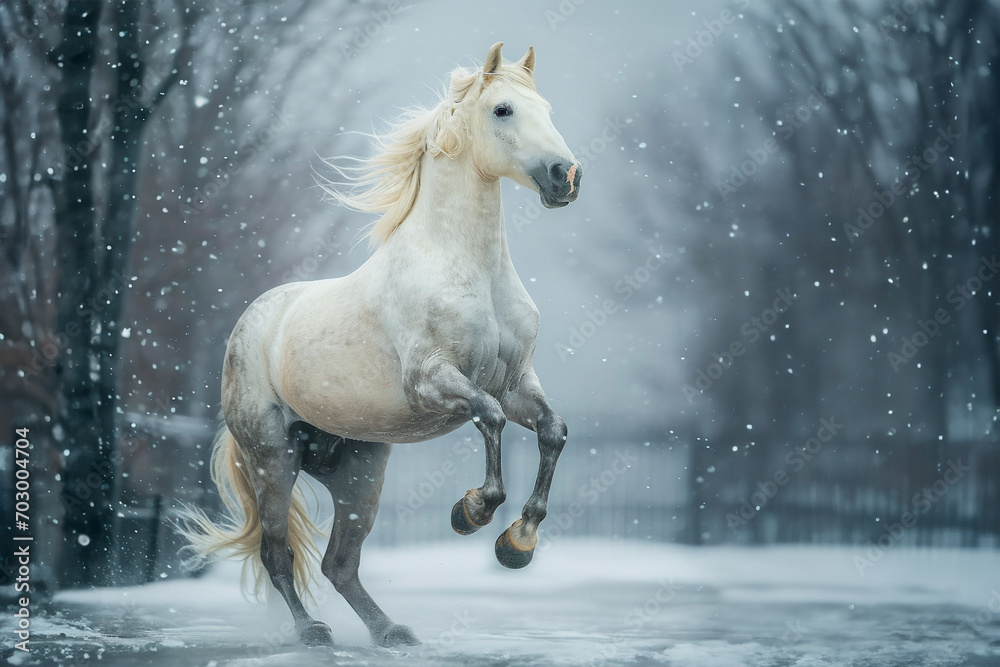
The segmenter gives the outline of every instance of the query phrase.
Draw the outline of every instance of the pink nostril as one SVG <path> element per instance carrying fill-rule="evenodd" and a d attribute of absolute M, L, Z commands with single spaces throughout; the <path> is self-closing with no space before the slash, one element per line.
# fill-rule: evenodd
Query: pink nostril
<path fill-rule="evenodd" d="M 575 191 L 574 181 L 577 169 L 577 165 L 573 164 L 569 170 L 567 175 L 567 179 L 570 185 L 570 189 L 569 194 L 571 194 Z"/>

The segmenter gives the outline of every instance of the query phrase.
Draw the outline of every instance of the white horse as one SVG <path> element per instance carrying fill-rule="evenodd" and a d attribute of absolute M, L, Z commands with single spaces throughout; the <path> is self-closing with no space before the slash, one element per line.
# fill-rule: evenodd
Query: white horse
<path fill-rule="evenodd" d="M 506 496 L 501 476 L 501 433 L 507 419 L 537 432 L 541 460 L 536 482 L 521 517 L 496 540 L 496 556 L 505 567 L 521 568 L 530 561 L 546 506 L 555 465 L 566 440 L 566 423 L 551 409 L 532 366 L 539 323 L 538 311 L 515 272 L 508 252 L 499 181 L 504 176 L 538 192 L 544 207 L 561 207 L 576 199 L 583 170 L 550 120 L 550 105 L 535 91 L 533 48 L 517 63 L 503 63 L 500 42 L 491 48 L 482 70 L 457 69 L 451 74 L 450 91 L 434 108 L 410 114 L 379 142 L 380 153 L 360 166 L 354 189 L 334 196 L 358 210 L 384 212 L 370 232 L 376 250 L 361 268 L 344 278 L 285 284 L 262 295 L 247 308 L 230 337 L 223 367 L 222 408 L 226 424 L 214 443 L 212 475 L 234 520 L 216 524 L 194 509 L 184 530 L 197 559 L 232 552 L 250 561 L 258 588 L 263 583 L 261 564 L 290 608 L 300 639 L 307 644 L 332 644 L 331 628 L 308 615 L 298 593 L 307 594 L 315 530 L 296 482 L 301 470 L 325 485 L 334 497 L 335 515 L 321 570 L 366 623 L 375 644 L 417 643 L 411 629 L 394 623 L 369 596 L 358 579 L 361 545 L 373 526 L 391 444 L 419 442 L 447 434 L 471 419 L 485 438 L 486 481 L 457 502 L 450 517 L 455 531 L 466 535 L 489 523 Z"/>

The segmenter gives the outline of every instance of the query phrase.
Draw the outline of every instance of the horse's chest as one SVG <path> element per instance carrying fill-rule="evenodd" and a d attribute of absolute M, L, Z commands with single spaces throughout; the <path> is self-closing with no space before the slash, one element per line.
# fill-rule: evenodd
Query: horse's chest
<path fill-rule="evenodd" d="M 414 279 L 406 296 L 397 300 L 398 316 L 392 319 L 400 324 L 394 331 L 403 368 L 424 368 L 429 359 L 437 359 L 451 363 L 483 390 L 498 398 L 511 387 L 530 365 L 538 330 L 538 311 L 516 276 L 503 272 L 487 275 L 478 268 L 460 264 L 451 266 L 426 284 Z"/>
<path fill-rule="evenodd" d="M 536 340 L 538 327 L 538 311 L 529 300 L 517 302 L 497 303 L 488 317 L 479 320 L 479 329 L 482 334 L 478 341 L 471 341 L 467 348 L 469 356 L 466 373 L 476 384 L 489 393 L 499 397 L 522 374 L 529 364 Z"/>

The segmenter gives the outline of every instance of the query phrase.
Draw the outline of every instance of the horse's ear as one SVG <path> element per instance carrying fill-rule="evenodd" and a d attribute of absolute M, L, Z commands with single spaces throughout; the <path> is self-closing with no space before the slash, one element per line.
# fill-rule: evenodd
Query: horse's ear
<path fill-rule="evenodd" d="M 533 47 L 530 45 L 526 53 L 517 64 L 525 69 L 532 74 L 535 66 L 535 53 Z"/>
<path fill-rule="evenodd" d="M 503 44 L 502 42 L 497 42 L 490 49 L 483 67 L 483 74 L 493 74 L 497 72 L 502 64 L 501 48 Z"/>

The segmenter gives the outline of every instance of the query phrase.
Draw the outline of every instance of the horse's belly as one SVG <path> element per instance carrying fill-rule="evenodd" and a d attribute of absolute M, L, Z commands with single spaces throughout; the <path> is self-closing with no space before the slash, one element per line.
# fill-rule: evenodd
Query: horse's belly
<path fill-rule="evenodd" d="M 394 383 L 370 376 L 349 381 L 322 380 L 297 383 L 288 389 L 285 399 L 293 410 L 307 422 L 330 433 L 357 440 L 398 443 L 423 441 L 449 432 L 461 425 L 466 419 L 433 414 L 416 414 L 409 407 L 398 381 Z"/>
<path fill-rule="evenodd" d="M 327 432 L 357 440 L 398 443 L 422 441 L 450 432 L 462 424 L 466 418 L 433 414 L 416 414 L 410 407 L 402 388 L 402 376 L 398 357 L 385 341 L 362 335 L 339 337 L 327 332 L 325 339 L 317 343 L 310 343 L 300 340 L 289 340 L 282 355 L 281 370 L 281 394 L 286 403 L 305 421 Z"/>

